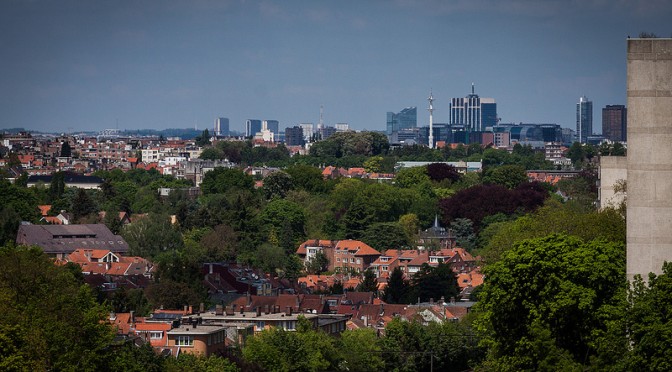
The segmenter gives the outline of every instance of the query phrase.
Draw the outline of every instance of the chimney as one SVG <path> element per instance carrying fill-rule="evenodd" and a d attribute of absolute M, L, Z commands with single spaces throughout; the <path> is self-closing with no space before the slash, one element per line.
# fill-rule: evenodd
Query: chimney
<path fill-rule="evenodd" d="M 188 307 L 189 314 L 193 314 L 193 308 L 190 304 Z"/>
<path fill-rule="evenodd" d="M 451 297 L 450 299 L 450 303 L 451 305 L 455 305 L 455 297 Z"/>
<path fill-rule="evenodd" d="M 250 306 L 252 301 L 251 297 L 251 293 L 249 291 L 246 293 L 247 297 L 247 306 Z"/>
<path fill-rule="evenodd" d="M 216 304 L 215 311 L 215 315 L 223 315 L 223 306 L 218 304 L 217 306 Z"/>
<path fill-rule="evenodd" d="M 199 308 L 199 313 L 201 313 L 205 312 L 204 303 L 200 303 Z"/>
<path fill-rule="evenodd" d="M 241 305 L 240 308 L 240 314 L 244 314 L 244 306 Z"/>
<path fill-rule="evenodd" d="M 183 311 L 184 315 L 190 314 L 186 311 L 188 311 L 188 306 L 186 305 L 184 305 Z"/>
<path fill-rule="evenodd" d="M 265 305 L 264 310 L 265 310 L 265 314 L 270 314 L 270 305 Z"/>
<path fill-rule="evenodd" d="M 432 305 L 434 304 L 434 298 L 430 298 L 429 302 L 431 306 Z"/>
<path fill-rule="evenodd" d="M 132 326 L 135 322 L 135 319 L 134 312 L 132 309 L 130 312 L 130 322 Z"/>
<path fill-rule="evenodd" d="M 256 309 L 256 315 L 257 317 L 261 316 L 261 306 L 257 306 Z"/>

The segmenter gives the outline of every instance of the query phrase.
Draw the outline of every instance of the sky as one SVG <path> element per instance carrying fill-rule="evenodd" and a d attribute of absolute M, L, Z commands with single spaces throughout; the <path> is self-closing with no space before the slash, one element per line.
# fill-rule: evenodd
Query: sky
<path fill-rule="evenodd" d="M 602 107 L 609 104 L 626 104 L 626 37 L 649 31 L 663 37 L 672 37 L 672 0 L 359 0 L 355 1 L 151 0 L 1 0 L 0 5 L 0 127 L 56 132 L 96 131 L 108 128 L 128 129 L 212 128 L 216 117 L 229 117 L 231 130 L 244 131 L 245 119 L 279 119 L 280 128 L 319 121 L 321 104 L 325 124 L 348 123 L 353 130 L 385 130 L 386 112 L 418 106 L 418 126 L 429 124 L 427 96 L 434 94 L 434 123 L 448 123 L 450 98 L 467 96 L 474 82 L 477 95 L 495 98 L 502 123 L 555 123 L 575 129 L 577 101 L 584 94 L 593 102 L 595 132 L 600 132 Z"/>

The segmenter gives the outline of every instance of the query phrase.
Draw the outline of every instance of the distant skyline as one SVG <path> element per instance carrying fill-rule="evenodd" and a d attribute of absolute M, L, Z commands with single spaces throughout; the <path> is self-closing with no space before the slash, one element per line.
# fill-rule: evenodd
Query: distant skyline
<path fill-rule="evenodd" d="M 245 132 L 245 119 L 278 120 L 281 128 L 320 120 L 320 105 L 324 105 L 324 124 L 349 123 L 352 129 L 386 130 L 386 113 L 413 106 L 418 107 L 418 126 L 428 125 L 427 97 L 434 92 L 434 123 L 448 123 L 450 98 L 467 96 L 473 81 L 477 95 L 495 98 L 501 122 L 554 123 L 574 130 L 576 122 L 576 104 L 582 95 L 593 101 L 595 130 L 599 131 L 603 106 L 626 104 L 626 38 L 646 31 L 662 37 L 672 37 L 672 2 L 665 0 L 548 0 L 498 0 L 286 1 L 221 0 L 163 1 L 45 0 L 3 0 L 0 9 L 0 127 L 63 132 L 117 128 L 122 129 L 210 128 L 217 117 L 228 117 L 231 131 Z"/>

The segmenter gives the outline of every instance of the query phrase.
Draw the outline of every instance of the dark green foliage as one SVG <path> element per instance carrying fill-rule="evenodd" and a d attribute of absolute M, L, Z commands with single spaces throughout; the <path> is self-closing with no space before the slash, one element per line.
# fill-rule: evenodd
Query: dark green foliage
<path fill-rule="evenodd" d="M 599 241 L 585 242 L 577 238 L 560 235 L 552 235 L 547 237 L 523 241 L 506 253 L 501 260 L 486 267 L 484 271 L 485 281 L 479 304 L 483 315 L 479 322 L 479 327 L 488 341 L 490 368 L 511 370 L 532 369 L 559 369 L 579 364 L 588 365 L 590 359 L 598 354 L 598 345 L 604 343 L 604 334 L 608 329 L 608 324 L 621 316 L 612 309 L 619 306 L 626 287 L 625 274 L 625 248 L 622 244 Z"/>
<path fill-rule="evenodd" d="M 306 268 L 307 273 L 312 274 L 320 274 L 326 271 L 329 265 L 329 261 L 326 255 L 322 251 L 318 251 L 313 259 L 307 263 Z"/>
<path fill-rule="evenodd" d="M 291 248 L 295 249 L 299 242 L 306 240 L 305 231 L 306 217 L 305 212 L 300 205 L 290 201 L 282 199 L 274 199 L 268 203 L 260 215 L 260 219 L 269 236 L 274 236 L 278 238 L 278 243 L 285 241 L 283 248 L 289 249 Z M 279 239 L 281 235 L 283 239 Z"/>
<path fill-rule="evenodd" d="M 424 302 L 428 302 L 432 299 L 437 302 L 442 296 L 446 302 L 453 298 L 457 298 L 459 293 L 459 289 L 456 276 L 448 264 L 441 263 L 435 267 L 430 266 L 425 262 L 418 272 L 414 274 L 411 280 L 411 286 L 408 292 L 408 297 L 411 303 L 417 300 Z"/>
<path fill-rule="evenodd" d="M 409 285 L 408 281 L 404 278 L 404 274 L 400 267 L 395 267 L 390 275 L 383 297 L 383 300 L 388 303 L 396 304 L 405 302 L 408 296 L 409 289 Z"/>
<path fill-rule="evenodd" d="M 293 186 L 297 189 L 307 191 L 313 193 L 322 193 L 330 191 L 330 182 L 324 180 L 320 169 L 312 166 L 297 164 L 290 167 L 285 170 L 291 177 Z"/>
<path fill-rule="evenodd" d="M 16 240 L 17 234 L 21 219 L 21 216 L 15 211 L 13 206 L 11 204 L 5 205 L 0 209 L 0 245 L 4 245 L 8 243 Z"/>
<path fill-rule="evenodd" d="M 384 223 L 374 223 L 368 226 L 361 236 L 361 240 L 376 250 L 381 251 L 388 249 L 400 249 L 409 247 L 411 244 L 406 233 L 398 222 L 386 222 Z"/>
<path fill-rule="evenodd" d="M 470 251 L 475 247 L 476 241 L 476 236 L 474 232 L 473 225 L 472 221 L 466 218 L 457 218 L 451 222 L 450 227 L 455 235 L 457 245 Z"/>
<path fill-rule="evenodd" d="M 263 190 L 266 198 L 270 200 L 275 197 L 284 198 L 289 190 L 293 189 L 293 184 L 292 177 L 288 173 L 280 171 L 272 173 L 264 178 L 263 183 Z"/>
<path fill-rule="evenodd" d="M 210 144 L 210 137 L 209 130 L 206 128 L 201 134 L 201 135 L 196 137 L 195 140 L 196 145 L 202 147 Z"/>
<path fill-rule="evenodd" d="M 219 193 L 221 194 L 226 193 L 233 189 L 247 190 L 252 191 L 254 184 L 254 180 L 252 176 L 247 175 L 238 169 L 233 169 L 217 167 L 213 170 L 205 174 L 203 181 L 201 185 L 201 189 L 204 195 Z"/>
<path fill-rule="evenodd" d="M 378 284 L 377 279 L 373 270 L 369 268 L 363 274 L 363 278 L 362 282 L 358 285 L 356 290 L 359 292 L 369 292 L 378 293 Z"/>
<path fill-rule="evenodd" d="M 68 141 L 64 141 L 62 145 L 61 146 L 60 156 L 63 157 L 71 157 L 72 154 L 71 147 Z"/>
<path fill-rule="evenodd" d="M 228 359 L 214 355 L 206 357 L 193 355 L 194 354 L 181 353 L 178 358 L 170 358 L 165 360 L 164 365 L 165 371 L 170 372 L 194 371 L 217 372 L 237 372 L 241 370 L 238 367 Z"/>
<path fill-rule="evenodd" d="M 163 280 L 159 282 L 151 285 L 146 290 L 146 295 L 153 308 L 158 308 L 163 307 L 167 309 L 180 309 L 187 305 L 196 306 L 202 301 L 202 296 L 187 284 L 170 280 Z"/>

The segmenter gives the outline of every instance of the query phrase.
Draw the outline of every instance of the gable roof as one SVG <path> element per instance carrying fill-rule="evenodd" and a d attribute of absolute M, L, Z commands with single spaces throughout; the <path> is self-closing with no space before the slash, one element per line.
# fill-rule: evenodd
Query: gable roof
<path fill-rule="evenodd" d="M 121 236 L 113 234 L 104 224 L 48 225 L 31 225 L 20 225 L 17 234 L 16 244 L 31 245 L 36 245 L 42 248 L 46 254 L 50 254 L 71 253 L 77 249 L 81 248 L 90 249 L 105 249 L 117 253 L 123 253 L 128 252 L 129 246 Z"/>

